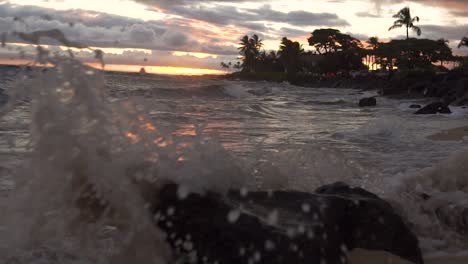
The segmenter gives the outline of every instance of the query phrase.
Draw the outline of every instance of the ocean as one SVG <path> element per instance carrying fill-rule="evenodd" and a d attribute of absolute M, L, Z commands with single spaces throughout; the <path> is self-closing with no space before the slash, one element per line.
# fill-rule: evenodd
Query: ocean
<path fill-rule="evenodd" d="M 468 183 L 465 164 L 468 157 L 467 146 L 468 138 L 456 141 L 431 141 L 428 136 L 450 129 L 467 125 L 468 109 L 454 106 L 452 115 L 415 116 L 409 105 L 429 103 L 427 99 L 397 100 L 378 96 L 377 92 L 345 89 L 299 87 L 285 83 L 255 82 L 228 80 L 218 77 L 174 76 L 108 72 L 104 73 L 86 67 L 71 59 L 56 60 L 57 68 L 45 70 L 37 69 L 23 71 L 3 69 L 0 78 L 0 87 L 10 97 L 0 109 L 0 255 L 14 263 L 140 263 L 128 252 L 138 248 L 138 257 L 152 263 L 166 263 L 169 254 L 160 232 L 148 218 L 145 204 L 132 183 L 132 178 L 153 183 L 168 180 L 190 187 L 191 191 L 215 190 L 222 192 L 234 187 L 252 190 L 290 189 L 311 192 L 320 186 L 338 181 L 365 188 L 389 200 L 408 218 L 419 237 L 426 257 L 463 254 L 468 248 L 464 237 L 438 221 L 436 217 L 419 198 L 420 193 L 443 197 L 447 204 L 468 198 Z M 105 219 L 91 223 L 84 223 L 77 220 L 79 214 L 72 204 L 78 193 L 77 175 L 83 176 L 102 200 L 119 212 L 120 219 Z M 378 105 L 374 108 L 358 108 L 359 98 L 377 96 Z"/>

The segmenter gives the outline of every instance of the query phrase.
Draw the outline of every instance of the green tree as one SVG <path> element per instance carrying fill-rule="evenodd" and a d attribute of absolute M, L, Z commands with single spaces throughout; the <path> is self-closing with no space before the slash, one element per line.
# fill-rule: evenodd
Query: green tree
<path fill-rule="evenodd" d="M 419 37 L 422 33 L 421 28 L 420 28 L 414 25 L 415 22 L 419 22 L 419 17 L 417 16 L 413 17 L 411 16 L 411 12 L 409 7 L 406 7 L 402 9 L 396 14 L 392 17 L 397 19 L 394 23 L 389 29 L 389 31 L 394 29 L 396 28 L 400 28 L 404 26 L 406 27 L 407 39 L 409 39 L 409 30 L 411 29 L 416 32 Z"/>
<path fill-rule="evenodd" d="M 256 71 L 256 66 L 258 58 L 260 54 L 260 50 L 263 46 L 262 40 L 259 39 L 258 35 L 254 34 L 250 39 L 247 35 L 242 38 L 239 44 L 240 45 L 238 49 L 241 56 L 242 56 L 241 60 L 243 61 L 242 66 L 242 70 L 245 71 L 252 72 Z"/>
<path fill-rule="evenodd" d="M 285 37 L 281 41 L 280 47 L 278 53 L 280 59 L 284 67 L 286 73 L 293 75 L 297 73 L 300 69 L 301 65 L 300 58 L 304 51 L 301 44 L 298 42 L 294 42 Z"/>

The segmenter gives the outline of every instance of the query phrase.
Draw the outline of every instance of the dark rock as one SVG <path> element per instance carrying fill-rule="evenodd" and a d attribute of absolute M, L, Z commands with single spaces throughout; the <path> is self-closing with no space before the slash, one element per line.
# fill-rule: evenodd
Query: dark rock
<path fill-rule="evenodd" d="M 188 263 L 213 263 L 232 264 L 255 263 L 275 264 L 290 263 L 309 263 L 347 264 L 347 251 L 357 248 L 387 251 L 415 263 L 423 263 L 417 238 L 410 230 L 400 216 L 396 214 L 390 204 L 371 193 L 359 188 L 352 188 L 342 183 L 321 187 L 315 194 L 292 191 L 254 192 L 242 195 L 240 191 L 231 191 L 225 195 L 209 191 L 203 194 L 186 194 L 175 184 L 167 184 L 158 193 L 152 209 L 157 225 L 166 233 L 166 237 L 176 256 L 185 256 Z"/>
<path fill-rule="evenodd" d="M 417 104 L 413 104 L 409 106 L 409 108 L 414 109 L 418 109 L 422 108 L 422 106 Z"/>
<path fill-rule="evenodd" d="M 370 107 L 375 106 L 377 105 L 377 101 L 375 97 L 372 97 L 368 98 L 364 98 L 360 100 L 359 105 L 361 107 Z"/>
<path fill-rule="evenodd" d="M 439 113 L 444 114 L 450 114 L 452 113 L 449 107 L 445 104 L 441 102 L 434 102 L 424 107 L 416 112 L 414 113 L 417 114 L 435 114 Z"/>

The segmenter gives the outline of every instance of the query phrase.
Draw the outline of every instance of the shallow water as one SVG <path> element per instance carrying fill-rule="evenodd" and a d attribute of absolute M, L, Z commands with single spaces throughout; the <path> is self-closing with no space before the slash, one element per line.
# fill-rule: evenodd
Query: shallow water
<path fill-rule="evenodd" d="M 124 179 L 126 170 L 150 161 L 149 172 L 199 188 L 213 188 L 224 189 L 241 185 L 259 189 L 273 188 L 296 189 L 310 191 L 323 184 L 340 181 L 362 186 L 398 203 L 416 225 L 416 230 L 424 242 L 423 247 L 427 254 L 447 250 L 464 251 L 463 242 L 454 244 L 450 236 L 429 216 L 421 216 L 417 202 L 404 200 L 423 187 L 425 191 L 453 192 L 456 187 L 446 190 L 434 183 L 433 177 L 463 178 L 463 172 L 457 171 L 452 175 L 430 172 L 432 168 L 437 168 L 451 156 L 467 157 L 462 152 L 467 146 L 462 142 L 428 141 L 427 136 L 442 130 L 466 125 L 468 110 L 456 107 L 453 115 L 415 116 L 408 105 L 425 101 L 400 101 L 379 97 L 377 108 L 357 108 L 359 98 L 376 94 L 348 89 L 314 89 L 294 86 L 284 83 L 230 81 L 206 77 L 182 77 L 112 73 L 105 73 L 102 90 L 94 92 L 94 86 L 100 86 L 99 73 L 79 69 L 83 73 L 72 73 L 76 65 L 63 63 L 63 78 L 57 73 L 38 74 L 42 82 L 34 81 L 37 91 L 26 89 L 31 95 L 22 93 L 11 77 L 0 79 L 0 84 L 13 94 L 11 101 L 17 102 L 3 107 L 0 125 L 0 202 L 12 205 L 19 200 L 37 199 L 30 208 L 68 215 L 67 193 L 74 190 L 67 188 L 69 168 L 63 164 L 75 167 L 85 166 L 90 179 L 107 202 L 119 208 L 130 226 L 141 216 L 144 205 L 134 194 Z M 141 230 L 129 226 L 127 232 L 106 236 L 98 248 L 110 248 L 104 241 L 125 237 L 132 241 L 147 242 L 148 238 L 137 235 Z M 51 247 L 62 240 L 70 244 L 63 251 L 73 253 L 75 236 L 64 231 L 55 237 Z M 37 232 L 37 240 L 50 235 L 51 230 L 41 226 Z M 113 225 L 100 223 L 98 227 L 86 229 L 89 233 Z M 116 206 L 121 195 L 128 197 L 128 204 Z M 45 193 L 24 195 L 23 185 L 31 190 Z M 430 183 L 426 182 L 427 170 L 433 175 Z M 64 217 L 56 225 L 69 225 Z M 3 248 L 9 248 L 10 241 L 4 241 Z M 97 80 L 84 80 L 88 74 Z M 67 252 L 62 259 L 73 258 Z M 115 188 L 119 188 L 119 193 L 111 192 Z M 2 229 L 9 229 L 8 222 Z M 56 191 L 52 198 L 47 195 Z M 96 253 L 89 251 L 88 257 Z"/>

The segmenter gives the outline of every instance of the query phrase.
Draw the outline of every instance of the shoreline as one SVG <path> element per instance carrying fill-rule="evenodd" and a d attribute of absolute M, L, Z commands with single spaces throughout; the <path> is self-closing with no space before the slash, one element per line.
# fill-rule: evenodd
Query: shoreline
<path fill-rule="evenodd" d="M 276 73 L 272 72 L 262 73 L 246 73 L 238 72 L 220 76 L 220 78 L 231 80 L 258 81 L 281 82 L 289 82 L 294 85 L 311 88 L 345 88 L 362 90 L 366 91 L 371 90 L 377 90 L 381 96 L 396 99 L 419 99 L 426 98 L 435 101 L 440 101 L 446 105 L 463 106 L 468 106 L 468 72 L 457 70 L 453 70 L 446 73 L 437 74 L 432 72 L 417 71 L 407 72 L 409 71 L 395 72 L 388 76 L 378 76 L 371 73 L 367 76 L 359 76 L 355 77 L 347 76 L 317 77 L 306 75 L 298 75 L 294 77 L 289 77 L 284 73 Z"/>

